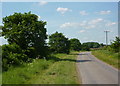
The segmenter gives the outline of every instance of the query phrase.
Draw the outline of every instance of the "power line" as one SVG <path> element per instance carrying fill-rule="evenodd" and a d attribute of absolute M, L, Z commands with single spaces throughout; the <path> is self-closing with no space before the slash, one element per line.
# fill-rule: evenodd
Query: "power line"
<path fill-rule="evenodd" d="M 111 32 L 107 30 L 103 32 L 107 33 L 106 34 L 106 47 L 108 44 L 108 32 Z"/>

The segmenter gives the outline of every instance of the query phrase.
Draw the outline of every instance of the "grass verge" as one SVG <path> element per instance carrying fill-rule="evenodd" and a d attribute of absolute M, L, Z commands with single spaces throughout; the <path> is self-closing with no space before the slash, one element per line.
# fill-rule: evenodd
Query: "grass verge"
<path fill-rule="evenodd" d="M 24 64 L 24 66 L 19 67 L 15 68 L 11 68 L 9 71 L 5 72 L 2 73 L 2 83 L 5 84 L 22 84 L 29 80 L 35 76 L 39 74 L 43 74 L 41 73 L 46 70 L 47 68 L 48 70 L 48 67 L 54 62 L 52 61 L 46 61 L 42 59 L 38 59 L 40 60 L 34 60 L 34 62 L 28 64 Z"/>
<path fill-rule="evenodd" d="M 78 78 L 77 75 L 76 66 L 75 62 L 76 64 L 76 60 L 77 54 L 80 52 L 73 52 L 68 55 L 66 54 L 55 54 L 48 60 L 40 59 L 34 60 L 34 62 L 28 64 L 24 64 L 24 66 L 16 68 L 10 68 L 12 69 L 8 71 L 3 73 L 2 76 L 2 83 L 5 84 L 79 84 Z"/>
<path fill-rule="evenodd" d="M 99 59 L 105 62 L 118 69 L 120 69 L 120 64 L 119 66 L 120 59 L 118 55 L 118 53 L 114 53 L 107 50 L 95 50 L 97 51 L 92 51 L 92 54 L 98 58 Z"/>
<path fill-rule="evenodd" d="M 54 55 L 56 58 L 57 62 L 55 62 L 52 66 L 51 65 L 49 69 L 45 71 L 42 75 L 38 75 L 38 77 L 35 77 L 34 80 L 31 80 L 26 83 L 33 84 L 79 84 L 78 78 L 77 75 L 76 66 L 75 62 L 76 64 L 76 59 L 78 52 L 72 52 L 72 53 L 68 55 L 64 54 L 58 54 Z"/>

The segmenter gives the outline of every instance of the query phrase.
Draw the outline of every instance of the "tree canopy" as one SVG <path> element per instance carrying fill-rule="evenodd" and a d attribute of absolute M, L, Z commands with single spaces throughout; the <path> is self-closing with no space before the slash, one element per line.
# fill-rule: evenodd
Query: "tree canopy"
<path fill-rule="evenodd" d="M 49 36 L 49 43 L 51 51 L 57 53 L 67 53 L 68 55 L 69 51 L 70 45 L 68 38 L 67 38 L 61 33 L 56 32 L 56 33 L 53 34 Z"/>
<path fill-rule="evenodd" d="M 85 42 L 87 43 L 83 43 L 83 45 L 86 45 L 90 48 L 99 48 L 100 46 L 100 44 L 96 42 Z"/>
<path fill-rule="evenodd" d="M 111 51 L 115 52 L 117 52 L 115 53 L 120 52 L 120 38 L 118 37 L 116 37 L 116 38 L 111 44 L 108 49 Z"/>
<path fill-rule="evenodd" d="M 15 43 L 20 46 L 21 50 L 22 49 L 27 51 L 24 53 L 28 54 L 27 53 L 28 48 L 30 50 L 31 48 L 34 49 L 35 53 L 34 52 L 35 57 L 39 55 L 41 56 L 41 57 L 45 55 L 45 49 L 46 45 L 45 41 L 47 38 L 45 24 L 46 26 L 46 22 L 42 21 L 38 21 L 38 16 L 34 14 L 30 14 L 32 13 L 31 12 L 25 13 L 24 14 L 20 13 L 14 13 L 13 15 L 7 16 L 3 18 L 3 23 L 4 25 L 2 29 L 2 36 L 3 36 L 7 39 L 9 44 L 11 44 Z"/>
<path fill-rule="evenodd" d="M 75 38 L 71 39 L 70 40 L 70 49 L 73 50 L 77 51 L 81 50 L 81 44 L 79 40 Z"/>

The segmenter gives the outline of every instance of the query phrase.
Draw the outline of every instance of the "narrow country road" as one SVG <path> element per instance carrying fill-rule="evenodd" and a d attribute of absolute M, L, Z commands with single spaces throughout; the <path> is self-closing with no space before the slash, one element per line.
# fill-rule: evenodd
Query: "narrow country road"
<path fill-rule="evenodd" d="M 92 52 L 83 52 L 81 53 L 80 53 L 77 59 L 77 67 L 79 74 L 80 79 L 81 77 L 82 83 L 83 84 L 118 84 L 118 70 L 103 62 L 99 60 L 90 53 Z"/>

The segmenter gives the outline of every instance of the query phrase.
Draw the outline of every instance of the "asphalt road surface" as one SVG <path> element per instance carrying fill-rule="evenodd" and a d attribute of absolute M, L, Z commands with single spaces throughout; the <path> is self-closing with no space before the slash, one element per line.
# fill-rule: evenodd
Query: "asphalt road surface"
<path fill-rule="evenodd" d="M 118 84 L 118 70 L 107 64 L 99 60 L 95 57 L 92 55 L 91 56 L 91 52 L 83 52 L 81 53 L 80 53 L 77 59 L 77 67 L 79 74 L 80 79 L 81 77 L 82 83 L 83 84 Z"/>

